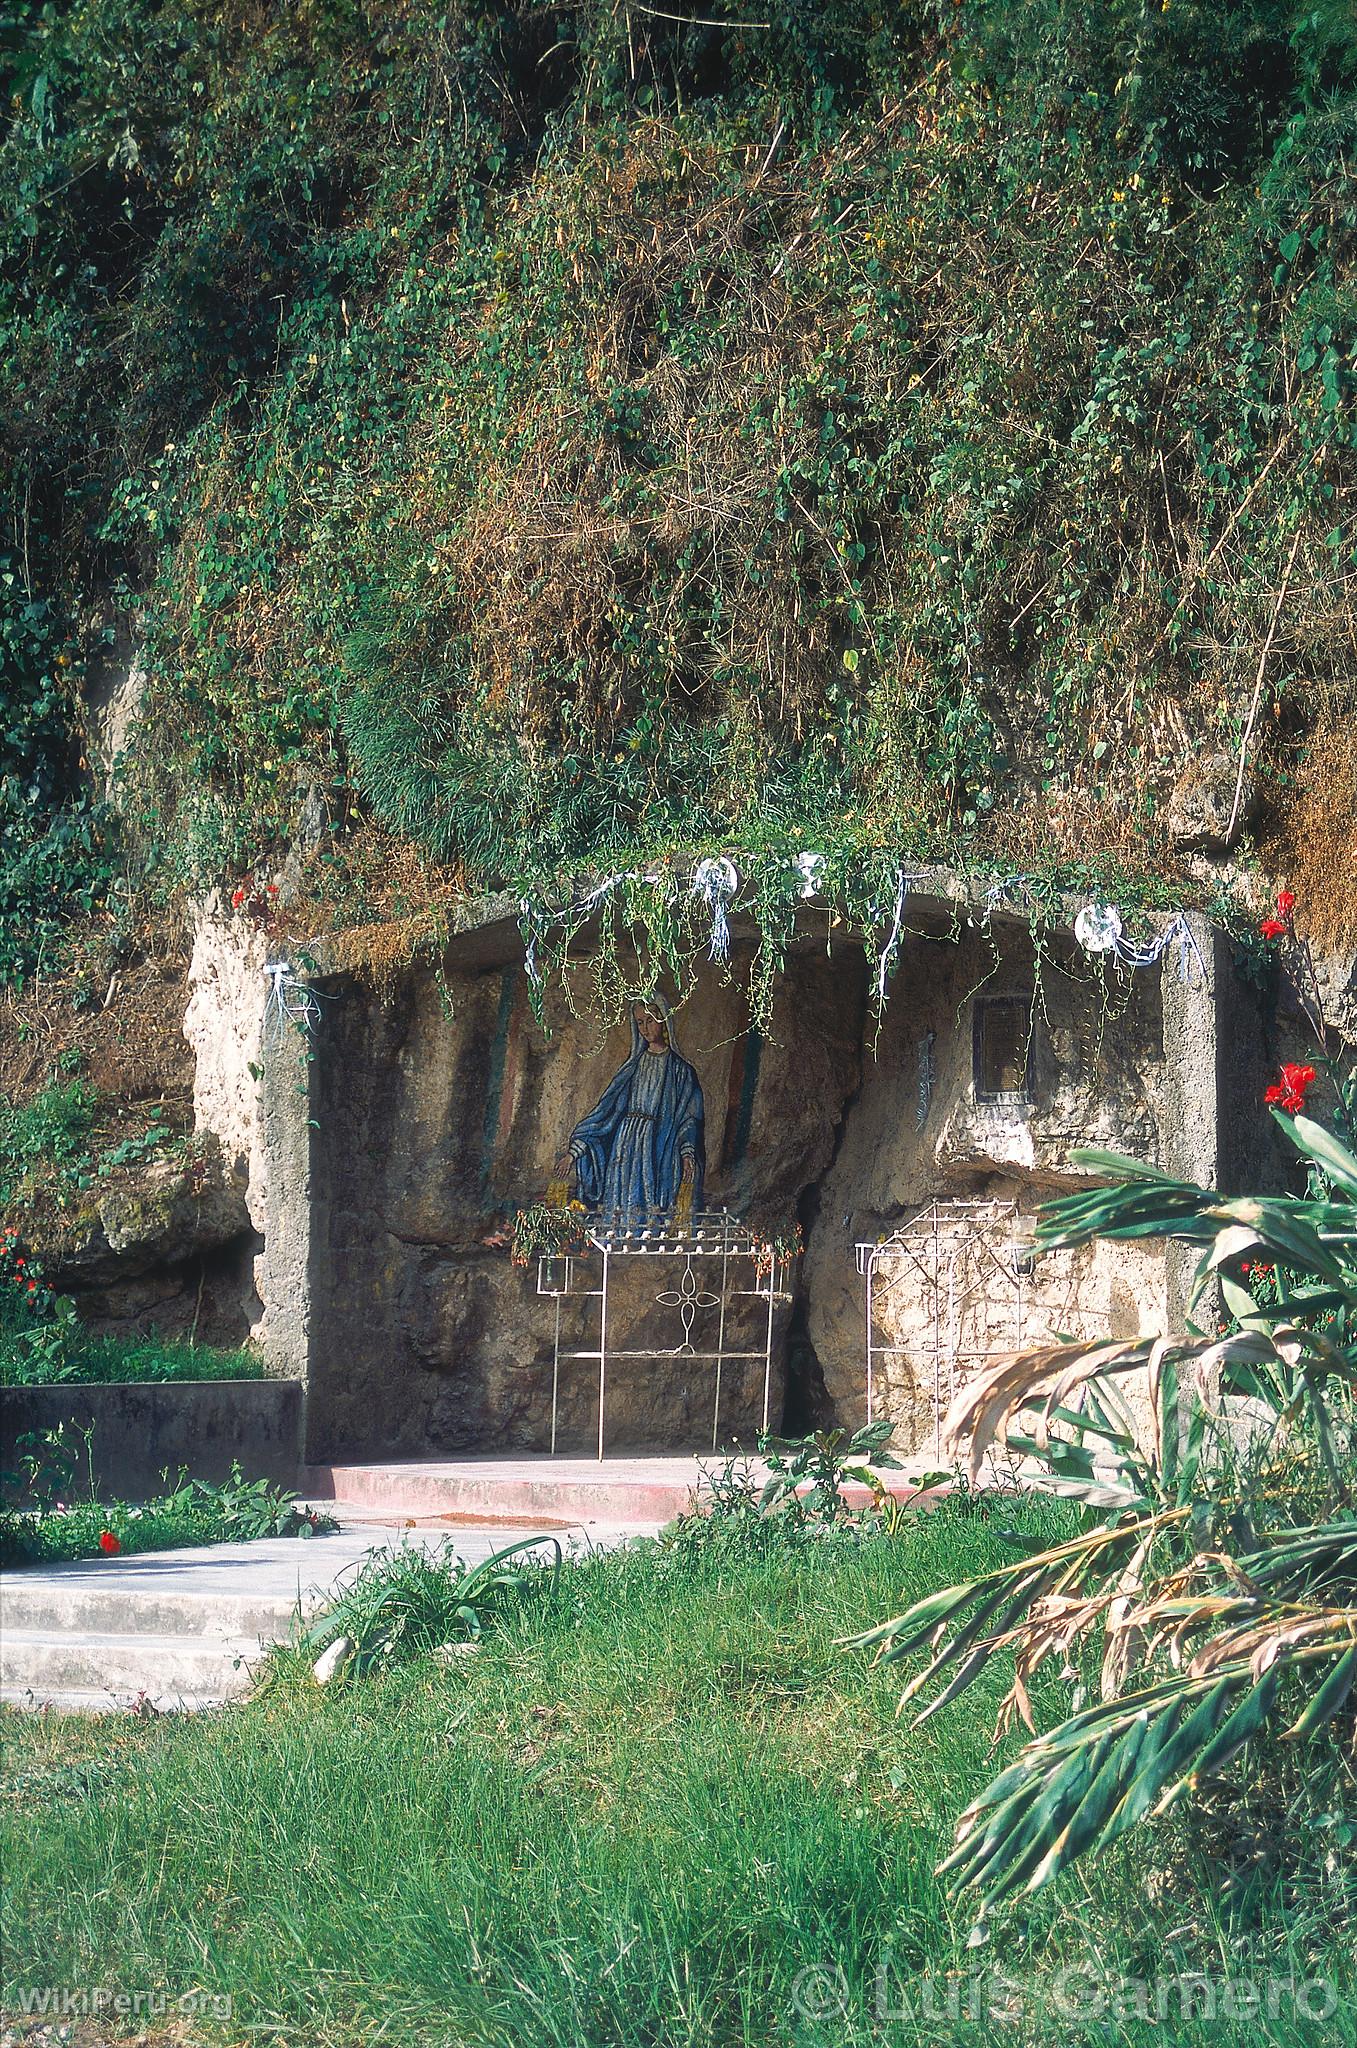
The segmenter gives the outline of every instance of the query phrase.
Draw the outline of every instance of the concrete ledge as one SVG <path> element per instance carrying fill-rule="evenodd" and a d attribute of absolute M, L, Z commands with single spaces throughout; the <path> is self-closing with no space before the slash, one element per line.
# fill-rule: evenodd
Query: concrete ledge
<path fill-rule="evenodd" d="M 558 1528 L 564 1523 L 651 1530 L 711 1500 L 706 1476 L 726 1463 L 724 1456 L 662 1455 L 594 1459 L 539 1454 L 515 1457 L 480 1456 L 457 1460 L 417 1460 L 362 1464 L 303 1466 L 302 1487 L 310 1498 L 369 1513 L 435 1516 L 444 1521 Z M 929 1503 L 948 1487 L 920 1489 L 901 1472 L 882 1472 L 883 1488 L 898 1500 Z M 875 1496 L 866 1485 L 849 1481 L 843 1488 L 845 1502 L 854 1510 L 872 1506 Z M 761 1485 L 767 1470 L 758 1459 L 741 1460 Z"/>
<path fill-rule="evenodd" d="M 238 1459 L 247 1479 L 265 1478 L 294 1488 L 299 1472 L 302 1384 L 292 1380 L 217 1380 L 161 1384 L 65 1385 L 0 1389 L 0 1472 L 18 1473 L 18 1438 L 68 1425 L 79 1431 L 91 1428 L 95 1480 L 104 1495 L 141 1500 L 164 1490 L 161 1471 L 168 1468 L 172 1481 L 182 1466 L 191 1477 L 218 1483 L 228 1478 L 232 1462 Z"/>

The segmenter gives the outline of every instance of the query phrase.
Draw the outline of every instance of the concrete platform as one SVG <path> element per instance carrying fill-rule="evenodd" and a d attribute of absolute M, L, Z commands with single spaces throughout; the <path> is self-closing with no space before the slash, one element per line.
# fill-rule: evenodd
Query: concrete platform
<path fill-rule="evenodd" d="M 337 1505 L 344 1514 L 435 1517 L 454 1527 L 464 1522 L 482 1527 L 501 1522 L 519 1527 L 555 1527 L 567 1522 L 589 1531 L 600 1529 L 654 1529 L 709 1499 L 709 1474 L 722 1474 L 731 1461 L 723 1454 L 664 1454 L 606 1457 L 531 1455 L 512 1459 L 494 1454 L 453 1460 L 417 1460 L 304 1466 L 300 1483 L 310 1498 Z M 903 1470 L 885 1470 L 880 1475 L 884 1489 L 903 1501 L 916 1497 L 918 1486 Z M 869 1507 L 874 1495 L 865 1485 L 852 1481 L 843 1486 L 844 1499 L 855 1508 Z M 760 1486 L 768 1470 L 759 1458 L 740 1459 Z"/>
<path fill-rule="evenodd" d="M 589 1527 L 658 1527 L 688 1509 L 710 1470 L 721 1470 L 727 1461 L 721 1456 L 663 1455 L 597 1458 L 540 1455 L 515 1458 L 492 1455 L 451 1460 L 422 1460 L 318 1465 L 303 1468 L 301 1487 L 311 1498 L 388 1514 L 434 1515 L 458 1522 L 553 1526 L 565 1521 Z"/>
<path fill-rule="evenodd" d="M 449 1542 L 466 1563 L 476 1563 L 520 1537 L 585 1541 L 578 1528 L 406 1526 L 360 1517 L 333 1534 L 309 1539 L 279 1538 L 10 1570 L 0 1582 L 0 1701 L 18 1706 L 90 1712 L 151 1706 L 161 1711 L 214 1705 L 248 1691 L 265 1648 L 288 1637 L 298 1616 L 313 1612 L 332 1597 L 338 1581 L 373 1550 L 407 1543 L 428 1549 Z M 599 1528 L 592 1541 L 616 1540 L 616 1533 Z"/>

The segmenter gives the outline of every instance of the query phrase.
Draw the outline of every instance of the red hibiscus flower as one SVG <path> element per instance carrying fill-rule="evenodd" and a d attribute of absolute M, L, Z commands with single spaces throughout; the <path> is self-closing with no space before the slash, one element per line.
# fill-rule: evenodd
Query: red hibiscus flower
<path fill-rule="evenodd" d="M 1294 893 L 1288 890 L 1282 890 L 1277 899 L 1277 909 L 1280 917 L 1289 921 L 1294 911 L 1296 899 Z"/>
<path fill-rule="evenodd" d="M 1274 940 L 1287 936 L 1287 924 L 1276 918 L 1268 918 L 1261 923 L 1260 930 L 1261 935 L 1267 940 Z"/>
<path fill-rule="evenodd" d="M 1316 1077 L 1315 1069 L 1311 1066 L 1285 1062 L 1281 1068 L 1280 1081 L 1265 1090 L 1264 1099 L 1265 1104 L 1279 1106 L 1293 1116 L 1303 1110 L 1306 1090 Z"/>
<path fill-rule="evenodd" d="M 233 908 L 238 909 L 242 906 L 246 899 L 246 892 L 243 887 L 239 887 L 232 893 L 231 902 Z"/>
<path fill-rule="evenodd" d="M 105 1530 L 100 1535 L 98 1541 L 101 1552 L 107 1556 L 113 1556 L 119 1554 L 121 1550 L 121 1543 L 117 1536 L 109 1530 Z"/>

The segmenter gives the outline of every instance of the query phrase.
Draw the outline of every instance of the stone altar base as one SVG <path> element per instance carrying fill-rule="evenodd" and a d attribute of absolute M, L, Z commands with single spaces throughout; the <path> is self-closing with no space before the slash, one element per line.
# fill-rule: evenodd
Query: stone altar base
<path fill-rule="evenodd" d="M 350 1511 L 484 1524 L 500 1522 L 517 1527 L 562 1525 L 651 1531 L 703 1501 L 706 1473 L 723 1468 L 722 1457 L 682 1455 L 595 1457 L 533 1455 L 517 1458 L 487 1456 L 453 1460 L 414 1460 L 379 1463 L 313 1465 L 302 1469 L 302 1489 L 316 1501 L 333 1501 Z M 881 1478 L 894 1497 L 907 1501 L 920 1491 L 903 1472 L 886 1471 Z M 849 1484 L 844 1495 L 855 1507 L 868 1505 L 872 1496 L 865 1486 Z M 767 1474 L 763 1462 L 753 1457 L 746 1462 L 760 1483 Z"/>

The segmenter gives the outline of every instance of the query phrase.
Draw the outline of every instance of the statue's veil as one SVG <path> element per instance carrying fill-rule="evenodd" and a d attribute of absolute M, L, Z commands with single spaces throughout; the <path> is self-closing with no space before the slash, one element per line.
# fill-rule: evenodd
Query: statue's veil
<path fill-rule="evenodd" d="M 681 1056 L 681 1050 L 677 1042 L 673 1013 L 669 1003 L 660 995 L 654 994 L 647 998 L 637 998 L 629 1008 L 632 1038 L 632 1058 L 641 1054 L 644 1043 L 635 1014 L 636 1007 L 648 1009 L 662 1018 L 666 1026 L 669 1048 L 674 1054 Z"/>

